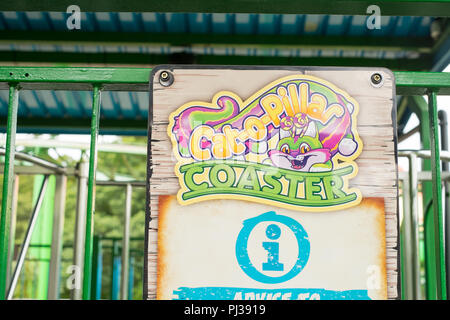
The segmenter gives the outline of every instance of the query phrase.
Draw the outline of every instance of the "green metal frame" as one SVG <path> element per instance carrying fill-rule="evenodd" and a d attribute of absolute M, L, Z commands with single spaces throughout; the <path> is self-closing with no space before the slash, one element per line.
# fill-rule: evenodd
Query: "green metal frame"
<path fill-rule="evenodd" d="M 94 193 L 97 161 L 97 145 L 99 126 L 100 113 L 101 95 L 100 87 L 98 84 L 94 84 L 91 128 L 89 165 L 88 188 L 87 208 L 86 217 L 85 254 L 84 260 L 83 283 L 83 299 L 86 300 L 90 299 L 91 279 L 92 262 L 93 240 L 93 219 L 95 203 Z"/>
<path fill-rule="evenodd" d="M 2 203 L 0 221 L 0 300 L 4 300 L 7 293 L 7 264 L 8 260 L 10 225 L 12 202 L 12 191 L 14 175 L 15 142 L 15 138 L 17 123 L 18 101 L 19 92 L 17 83 L 10 84 L 9 95 L 8 120 L 7 125 L 7 134 L 5 160 L 5 164 L 2 195 Z"/>
<path fill-rule="evenodd" d="M 436 268 L 437 300 L 447 300 L 447 294 L 445 268 L 444 231 L 443 224 L 442 199 L 441 167 L 440 154 L 440 146 L 438 129 L 439 129 L 438 123 L 436 93 L 432 88 L 428 94 L 429 113 L 430 117 L 429 121 L 431 130 L 430 134 L 432 158 L 431 164 L 433 199 L 433 205 L 435 237 L 435 250 Z"/>
<path fill-rule="evenodd" d="M 425 288 L 427 299 L 436 299 L 436 271 L 434 246 L 435 232 L 433 225 L 434 225 L 434 215 L 429 213 L 427 209 L 428 204 L 433 200 L 432 183 L 425 180 L 422 184 L 422 191 L 424 214 L 424 228 L 425 250 Z M 426 150 L 430 150 L 430 119 L 428 109 L 428 105 L 421 95 L 408 97 L 406 104 L 417 116 L 420 122 L 420 131 L 421 149 Z M 431 160 L 422 160 L 422 170 L 431 170 Z"/>
<path fill-rule="evenodd" d="M 6 268 L 9 244 L 9 234 L 8 230 L 12 195 L 12 179 L 14 172 L 15 135 L 17 127 L 17 113 L 19 94 L 19 89 L 44 89 L 93 90 L 93 103 L 91 123 L 91 142 L 89 168 L 88 191 L 84 269 L 83 290 L 83 299 L 90 299 L 93 238 L 93 226 L 95 194 L 95 175 L 97 151 L 97 138 L 99 130 L 100 106 L 100 92 L 107 90 L 142 91 L 148 90 L 151 68 L 80 68 L 16 67 L 0 67 L 0 88 L 9 88 L 10 92 L 7 127 L 6 154 L 0 226 L 0 299 L 5 299 L 6 285 Z M 439 156 L 439 144 L 436 95 L 443 94 L 450 95 L 450 73 L 416 72 L 395 72 L 397 95 L 429 95 L 429 102 L 428 109 L 432 158 L 433 192 L 433 211 L 435 234 L 434 240 L 436 257 L 436 262 L 435 266 L 437 299 L 446 299 L 445 272 L 445 263 L 443 247 L 442 202 L 440 192 L 440 167 Z"/>

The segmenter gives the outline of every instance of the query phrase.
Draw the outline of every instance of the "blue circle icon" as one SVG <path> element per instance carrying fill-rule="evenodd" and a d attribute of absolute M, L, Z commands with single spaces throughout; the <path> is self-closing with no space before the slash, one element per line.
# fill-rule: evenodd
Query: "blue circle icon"
<path fill-rule="evenodd" d="M 243 271 L 251 278 L 259 282 L 271 284 L 280 283 L 290 280 L 301 272 L 305 266 L 309 258 L 310 252 L 310 244 L 307 233 L 299 222 L 289 217 L 281 215 L 277 215 L 274 211 L 270 211 L 255 217 L 244 221 L 243 226 L 237 238 L 236 245 L 236 255 L 238 263 Z M 298 246 L 298 255 L 294 265 L 288 272 L 280 276 L 270 276 L 262 273 L 255 268 L 250 259 L 248 253 L 248 239 L 253 229 L 262 222 L 276 222 L 284 225 L 289 228 L 295 236 Z M 277 224 L 270 224 L 266 229 L 265 235 L 271 240 L 276 240 L 280 238 L 281 230 Z"/>

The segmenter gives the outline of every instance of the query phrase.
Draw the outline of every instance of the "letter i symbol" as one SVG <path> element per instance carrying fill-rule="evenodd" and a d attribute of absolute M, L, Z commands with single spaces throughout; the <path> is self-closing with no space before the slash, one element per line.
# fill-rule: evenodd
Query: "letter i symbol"
<path fill-rule="evenodd" d="M 263 248 L 268 252 L 267 260 L 268 261 L 262 264 L 262 269 L 265 271 L 283 271 L 284 265 L 279 262 L 279 243 L 272 241 L 268 241 L 262 243 Z M 270 224 L 266 229 L 266 236 L 271 240 L 278 240 L 281 234 L 281 229 L 275 224 Z"/>

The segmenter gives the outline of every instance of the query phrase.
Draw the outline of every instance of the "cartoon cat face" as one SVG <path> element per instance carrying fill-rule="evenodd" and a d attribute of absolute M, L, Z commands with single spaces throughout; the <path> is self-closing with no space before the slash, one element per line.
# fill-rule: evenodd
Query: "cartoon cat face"
<path fill-rule="evenodd" d="M 276 148 L 278 149 L 270 150 L 268 154 L 272 162 L 275 166 L 287 169 L 305 172 L 312 171 L 326 171 L 331 169 L 331 162 L 329 161 L 331 157 L 330 151 L 324 148 L 319 140 L 316 128 L 314 122 L 310 122 L 308 128 L 302 137 L 296 136 L 293 137 L 280 132 L 280 139 Z"/>

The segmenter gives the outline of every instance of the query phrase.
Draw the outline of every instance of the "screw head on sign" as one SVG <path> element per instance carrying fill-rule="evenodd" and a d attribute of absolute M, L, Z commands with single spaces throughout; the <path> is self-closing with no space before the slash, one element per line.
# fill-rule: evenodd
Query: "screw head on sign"
<path fill-rule="evenodd" d="M 381 86 L 383 79 L 381 75 L 382 74 L 377 73 L 373 73 L 375 74 L 372 74 L 371 79 L 372 84 L 376 86 Z"/>
<path fill-rule="evenodd" d="M 173 74 L 168 71 L 163 71 L 160 73 L 159 80 L 160 84 L 163 86 L 167 87 L 171 85 L 173 83 L 174 79 Z"/>

